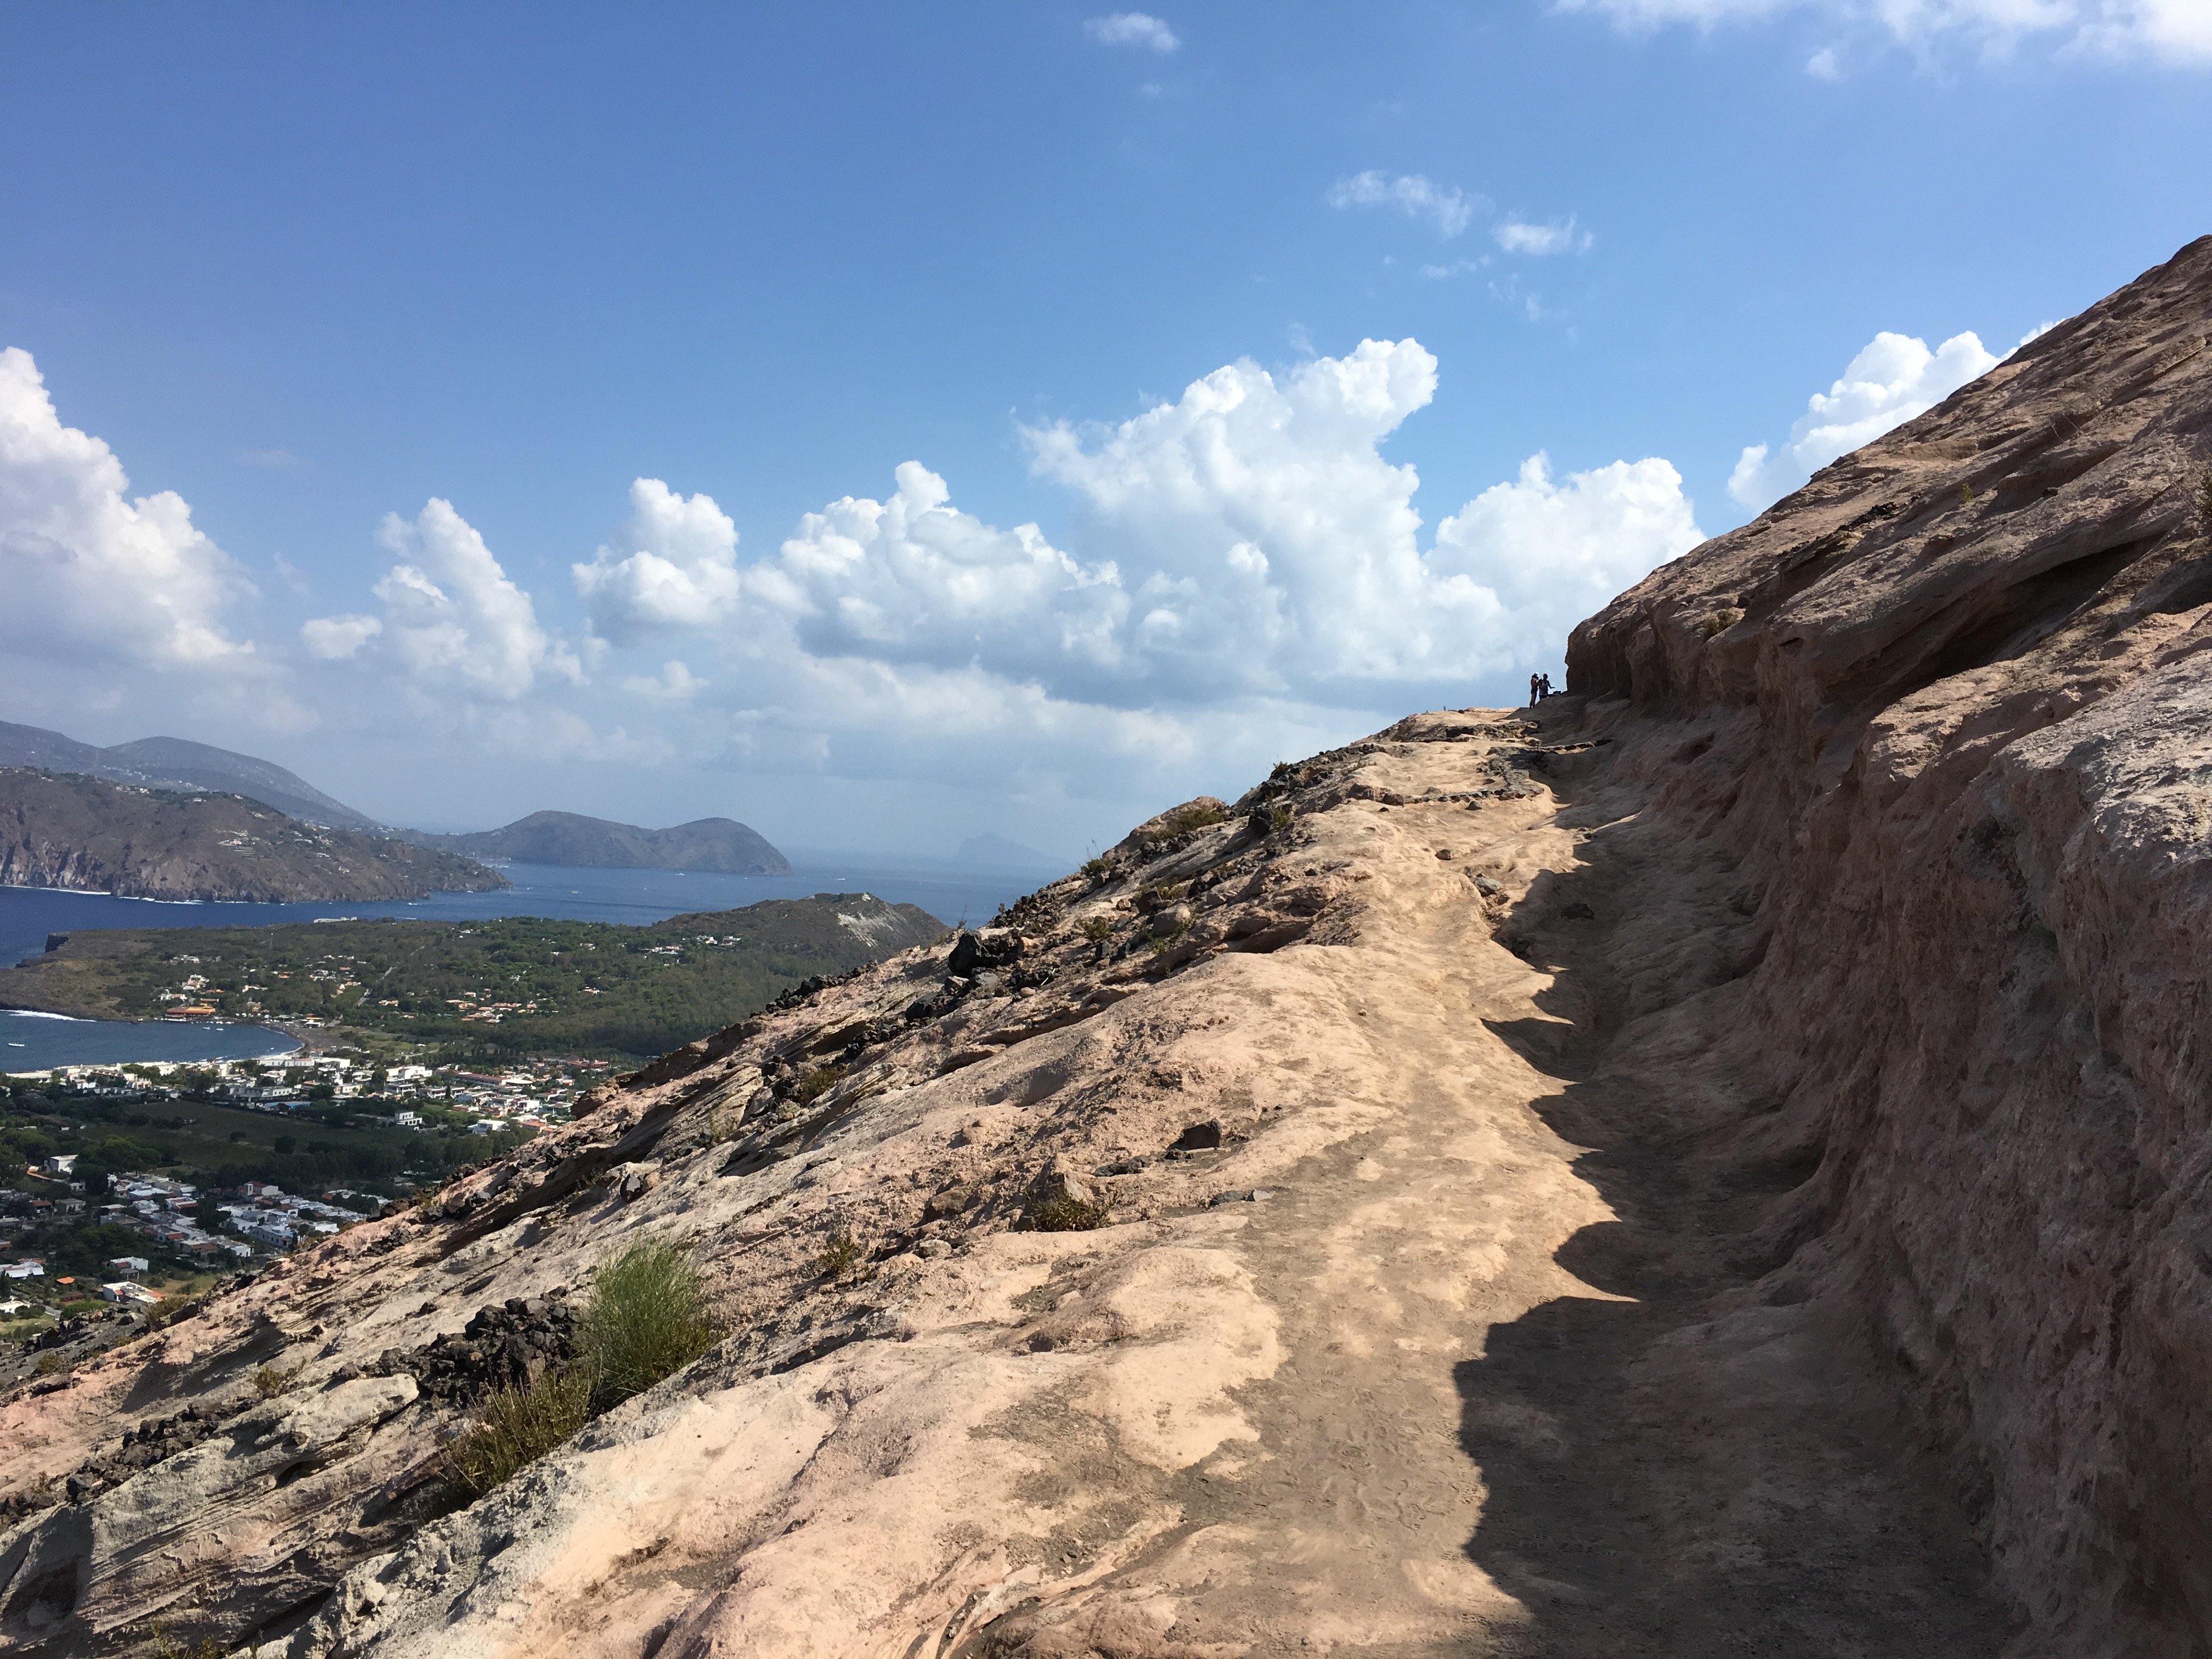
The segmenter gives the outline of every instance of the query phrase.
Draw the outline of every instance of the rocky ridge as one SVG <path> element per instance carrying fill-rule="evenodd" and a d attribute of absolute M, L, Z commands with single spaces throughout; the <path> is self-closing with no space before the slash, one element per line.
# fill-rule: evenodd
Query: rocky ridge
<path fill-rule="evenodd" d="M 610 1086 L 574 1123 L 398 1216 L 349 1230 L 202 1310 L 0 1406 L 0 1638 L 29 1654 L 140 1652 L 203 1641 L 263 1659 L 585 1652 L 1216 1659 L 1285 1650 L 1375 1653 L 2185 1656 L 2204 1645 L 2203 1279 L 2212 1274 L 2203 1032 L 2212 773 L 2200 654 L 2212 622 L 2212 532 L 2192 503 L 2212 454 L 2212 240 L 2059 329 L 1746 527 L 1662 569 L 1576 633 L 1569 695 L 1529 712 L 1438 710 L 1276 774 L 1237 802 L 1187 802 L 977 933 L 811 988 Z M 465 1510 L 441 1496 L 441 1453 L 492 1376 L 526 1374 L 558 1295 L 636 1239 L 678 1243 L 701 1264 L 726 1334 L 713 1351 Z M 215 1426 L 140 1468 L 187 1400 Z"/>

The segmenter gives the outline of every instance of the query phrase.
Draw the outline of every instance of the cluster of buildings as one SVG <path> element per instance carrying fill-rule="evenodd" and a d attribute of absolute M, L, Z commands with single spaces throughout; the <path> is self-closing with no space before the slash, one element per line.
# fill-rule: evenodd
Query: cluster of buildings
<path fill-rule="evenodd" d="M 206 1205 L 194 1184 L 160 1174 L 131 1171 L 110 1176 L 111 1200 L 88 1216 L 82 1199 L 38 1199 L 11 1192 L 0 1194 L 16 1212 L 0 1217 L 0 1227 L 19 1227 L 48 1220 L 72 1218 L 130 1227 L 168 1255 L 213 1267 L 245 1263 L 257 1252 L 288 1252 L 302 1238 L 331 1235 L 374 1212 L 386 1201 L 373 1194 L 340 1189 L 319 1199 L 289 1194 L 274 1183 L 252 1182 Z M 145 1304 L 160 1301 L 160 1296 L 133 1279 L 149 1271 L 151 1256 L 127 1255 L 111 1259 L 105 1264 L 115 1279 L 100 1286 L 100 1293 L 110 1301 Z M 46 1279 L 46 1262 L 42 1257 L 27 1255 L 0 1265 L 0 1279 L 25 1285 Z M 70 1158 L 46 1159 L 65 1176 Z M 217 1231 L 208 1231 L 209 1208 L 221 1217 Z M 74 1285 L 74 1278 L 54 1279 L 57 1285 Z"/>
<path fill-rule="evenodd" d="M 494 1073 L 452 1065 L 398 1064 L 380 1068 L 348 1057 L 303 1053 L 254 1061 L 150 1062 L 129 1066 L 69 1066 L 17 1077 L 61 1079 L 76 1093 L 119 1099 L 157 1091 L 172 1098 L 181 1091 L 173 1085 L 179 1073 L 213 1073 L 213 1095 L 228 1106 L 282 1115 L 306 1109 L 323 1100 L 373 1099 L 392 1103 L 397 1111 L 360 1115 L 367 1121 L 422 1131 L 452 1121 L 436 1114 L 465 1113 L 479 1134 L 512 1127 L 541 1129 L 569 1121 L 576 1097 L 607 1074 L 609 1062 L 574 1059 L 529 1060 Z"/>

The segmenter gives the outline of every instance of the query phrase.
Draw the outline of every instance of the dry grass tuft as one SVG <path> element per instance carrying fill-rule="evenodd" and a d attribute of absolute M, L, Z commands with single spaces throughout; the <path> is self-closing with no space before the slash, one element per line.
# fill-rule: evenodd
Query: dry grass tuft
<path fill-rule="evenodd" d="M 454 1444 L 447 1455 L 450 1485 L 465 1502 L 482 1497 L 572 1437 L 589 1420 L 593 1381 L 588 1368 L 574 1366 L 563 1370 L 548 1370 L 526 1389 L 500 1391 L 484 1403 L 477 1426 Z"/>

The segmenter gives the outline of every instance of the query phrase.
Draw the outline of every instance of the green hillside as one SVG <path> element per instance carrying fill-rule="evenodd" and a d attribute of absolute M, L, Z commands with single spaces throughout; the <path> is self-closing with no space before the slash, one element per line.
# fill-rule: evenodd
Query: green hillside
<path fill-rule="evenodd" d="M 645 927 L 526 918 L 457 922 L 379 920 L 220 929 L 100 930 L 73 933 L 27 965 L 0 970 L 0 1005 L 98 1017 L 155 1018 L 172 1010 L 204 1007 L 226 1018 L 321 1022 L 495 1055 L 556 1051 L 641 1057 L 659 1054 L 744 1017 L 801 978 L 846 971 L 944 935 L 944 926 L 919 908 L 855 894 L 768 902 L 734 910 L 684 915 Z"/>

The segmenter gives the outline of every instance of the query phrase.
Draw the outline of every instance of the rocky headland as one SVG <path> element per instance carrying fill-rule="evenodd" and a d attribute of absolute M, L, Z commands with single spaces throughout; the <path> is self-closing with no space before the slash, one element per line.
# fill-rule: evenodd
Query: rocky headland
<path fill-rule="evenodd" d="M 541 811 L 496 830 L 451 835 L 401 831 L 412 842 L 481 859 L 499 859 L 539 864 L 759 874 L 789 874 L 792 867 L 785 855 L 752 829 L 730 818 L 709 817 L 658 830 L 562 811 Z"/>
<path fill-rule="evenodd" d="M 0 886 L 47 887 L 156 899 L 329 902 L 418 898 L 438 890 L 483 891 L 507 886 L 506 878 L 471 859 L 352 830 L 331 829 L 291 817 L 242 794 L 158 789 L 27 768 L 0 767 Z"/>
<path fill-rule="evenodd" d="M 0 1638 L 27 1655 L 209 1650 L 277 1656 L 1035 1656 L 1036 1659 L 1213 1659 L 1286 1651 L 1382 1654 L 2186 1656 L 2211 1642 L 2212 1149 L 2204 941 L 2212 925 L 2212 239 L 2070 321 L 1741 529 L 1660 570 L 1575 633 L 1569 694 L 1531 711 L 1438 710 L 1273 774 L 1237 802 L 1187 802 L 984 929 L 801 993 L 603 1090 L 577 1121 L 398 1216 L 349 1230 L 143 1339 L 31 1384 L 0 1408 Z M 707 1352 L 473 1503 L 453 1496 L 445 1449 L 498 1381 L 551 1364 L 568 1331 L 558 1310 L 617 1250 L 644 1239 L 679 1246 L 702 1272 L 723 1334 Z"/>

